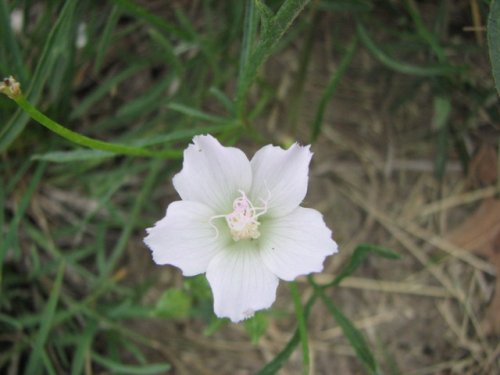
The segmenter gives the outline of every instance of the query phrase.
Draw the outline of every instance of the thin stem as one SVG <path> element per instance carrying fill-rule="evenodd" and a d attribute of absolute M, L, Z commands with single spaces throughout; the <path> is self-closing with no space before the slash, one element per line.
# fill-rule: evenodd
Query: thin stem
<path fill-rule="evenodd" d="M 296 281 L 289 282 L 290 289 L 294 303 L 295 307 L 295 312 L 298 322 L 298 331 L 299 331 L 302 350 L 303 356 L 303 374 L 307 375 L 309 372 L 310 360 L 308 340 L 306 321 L 304 311 Z"/>
<path fill-rule="evenodd" d="M 35 107 L 22 95 L 18 95 L 12 99 L 34 120 L 60 136 L 72 142 L 82 146 L 97 150 L 107 151 L 116 154 L 136 156 L 173 158 L 177 158 L 181 156 L 181 151 L 175 150 L 153 151 L 139 147 L 127 146 L 127 145 L 111 143 L 94 139 L 73 131 L 54 121 L 42 113 Z"/>

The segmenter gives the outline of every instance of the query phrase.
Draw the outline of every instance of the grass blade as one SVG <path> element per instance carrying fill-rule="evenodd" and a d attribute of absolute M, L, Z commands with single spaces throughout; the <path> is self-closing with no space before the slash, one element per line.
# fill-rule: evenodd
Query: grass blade
<path fill-rule="evenodd" d="M 100 160 L 112 157 L 116 155 L 112 153 L 104 151 L 88 149 L 74 149 L 76 150 L 64 151 L 55 151 L 49 152 L 42 154 L 36 154 L 32 156 L 32 160 L 36 160 L 47 161 L 57 163 L 68 163 L 80 161 L 85 161 Z"/>
<path fill-rule="evenodd" d="M 28 374 L 39 374 L 42 368 L 40 363 L 43 359 L 44 353 L 44 347 L 51 329 L 54 316 L 59 298 L 65 267 L 65 262 L 61 260 L 58 270 L 49 298 L 42 315 L 41 326 L 35 339 L 32 352 L 29 358 L 25 373 Z"/>
<path fill-rule="evenodd" d="M 169 370 L 170 370 L 171 366 L 166 363 L 161 364 L 139 365 L 129 365 L 117 362 L 105 357 L 101 356 L 96 353 L 92 353 L 92 358 L 95 362 L 108 369 L 115 373 L 126 375 L 144 375 L 163 374 Z"/>
<path fill-rule="evenodd" d="M 100 71 L 111 37 L 112 32 L 116 25 L 120 15 L 117 5 L 113 6 L 110 14 L 108 18 L 104 29 L 101 35 L 96 53 L 94 68 L 93 68 L 95 75 Z"/>
<path fill-rule="evenodd" d="M 259 68 L 269 56 L 274 48 L 299 14 L 310 0 L 286 0 L 275 15 L 271 19 L 259 42 L 251 54 L 239 78 L 239 84 L 236 95 L 238 114 L 242 117 L 244 109 L 246 95 L 248 91 L 253 83 Z"/>
<path fill-rule="evenodd" d="M 90 354 L 90 352 L 92 341 L 97 331 L 97 324 L 94 320 L 94 322 L 89 323 L 88 322 L 84 332 L 81 335 L 78 340 L 78 345 L 76 351 L 72 360 L 71 375 L 78 375 L 83 373 L 84 364 L 86 359 Z"/>
<path fill-rule="evenodd" d="M 445 76 L 455 72 L 456 68 L 444 64 L 424 66 L 413 65 L 403 62 L 398 61 L 388 55 L 369 37 L 368 33 L 361 22 L 357 19 L 356 26 L 357 33 L 361 41 L 365 46 L 373 55 L 377 59 L 386 66 L 391 69 L 401 73 L 422 76 Z"/>
<path fill-rule="evenodd" d="M 91 107 L 97 102 L 102 99 L 105 95 L 112 91 L 117 85 L 126 80 L 131 78 L 132 76 L 148 67 L 149 63 L 133 65 L 127 69 L 122 71 L 116 75 L 106 80 L 101 81 L 95 91 L 88 95 L 86 97 L 72 112 L 70 115 L 69 120 L 73 120 L 79 118 L 88 112 Z"/>
<path fill-rule="evenodd" d="M 356 37 L 351 43 L 348 48 L 347 51 L 341 61 L 337 70 L 334 75 L 331 76 L 326 88 L 322 94 L 312 127 L 311 136 L 311 142 L 314 142 L 320 134 L 323 123 L 323 118 L 326 107 L 342 78 L 353 60 L 357 46 L 358 38 Z"/>
<path fill-rule="evenodd" d="M 18 249 L 17 240 L 18 227 L 27 209 L 33 194 L 38 185 L 43 174 L 46 168 L 46 163 L 39 163 L 28 186 L 21 199 L 18 205 L 13 219 L 10 224 L 9 230 L 5 238 L 0 243 L 0 285 L 3 281 L 3 261 L 9 249 L 12 251 L 15 259 L 19 259 L 20 253 L 15 249 Z"/>
<path fill-rule="evenodd" d="M 304 311 L 296 282 L 293 281 L 289 283 L 290 289 L 294 303 L 295 308 L 295 312 L 298 322 L 298 328 L 302 350 L 303 356 L 303 374 L 306 375 L 309 373 L 310 360 L 309 349 L 306 320 L 305 321 Z"/>
<path fill-rule="evenodd" d="M 126 248 L 129 239 L 136 224 L 137 218 L 139 217 L 139 213 L 141 209 L 146 202 L 146 197 L 150 196 L 155 181 L 164 163 L 164 161 L 160 159 L 155 159 L 151 161 L 151 165 L 149 169 L 149 173 L 145 179 L 141 190 L 133 206 L 130 214 L 118 240 L 115 247 L 114 247 L 110 256 L 106 263 L 106 267 L 105 272 L 101 275 L 104 279 L 109 276 L 120 259 Z"/>
<path fill-rule="evenodd" d="M 335 305 L 324 293 L 322 289 L 318 289 L 320 296 L 330 313 L 338 323 L 344 334 L 357 354 L 357 356 L 366 367 L 371 374 L 375 375 L 379 374 L 378 365 L 362 334 L 353 324 Z"/>
<path fill-rule="evenodd" d="M 115 4 L 116 4 L 125 11 L 140 19 L 144 19 L 147 23 L 168 35 L 174 35 L 182 39 L 189 40 L 191 35 L 178 28 L 173 26 L 162 18 L 152 13 L 140 5 L 135 2 L 131 0 L 113 0 Z"/>
<path fill-rule="evenodd" d="M 246 0 L 245 13 L 243 28 L 243 37 L 240 56 L 239 75 L 238 86 L 237 91 L 239 91 L 239 88 L 243 83 L 242 77 L 243 79 L 244 72 L 249 62 L 250 56 L 254 46 L 257 30 L 257 20 L 255 8 L 255 4 L 254 0 Z"/>
<path fill-rule="evenodd" d="M 332 282 L 322 287 L 326 288 L 330 288 L 328 287 L 339 285 L 343 279 L 349 276 L 360 266 L 367 256 L 372 254 L 380 256 L 387 259 L 398 259 L 400 258 L 399 254 L 391 250 L 377 245 L 364 243 L 358 245 L 355 249 L 348 262 L 339 273 Z"/>
<path fill-rule="evenodd" d="M 30 85 L 27 91 L 27 96 L 33 103 L 37 103 L 40 97 L 44 85 L 52 76 L 51 72 L 57 64 L 57 58 L 66 53 L 69 47 L 68 43 L 73 42 L 67 37 L 71 34 L 70 30 L 73 25 L 74 15 L 78 1 L 74 0 L 68 0 L 64 4 L 59 16 L 56 21 L 47 38 L 34 73 L 30 80 Z M 6 150 L 10 145 L 21 133 L 29 120 L 29 116 L 21 111 L 17 111 L 7 124 L 3 126 L 0 132 L 0 152 Z M 60 77 L 61 73 L 59 70 L 58 74 Z"/>
<path fill-rule="evenodd" d="M 299 328 L 297 328 L 294 334 L 286 345 L 281 352 L 277 355 L 268 363 L 255 374 L 258 375 L 273 375 L 277 373 L 281 368 L 286 361 L 291 355 L 297 346 L 301 341 Z M 303 310 L 304 320 L 308 320 L 307 319 L 310 313 L 311 309 L 317 298 L 317 294 L 315 292 L 309 299 L 305 305 Z"/>
<path fill-rule="evenodd" d="M 418 35 L 428 44 L 438 59 L 439 62 L 443 62 L 447 61 L 445 53 L 443 49 L 440 45 L 436 35 L 429 31 L 425 25 L 416 3 L 412 0 L 404 0 L 403 3 L 410 15 L 414 23 L 417 30 Z"/>
<path fill-rule="evenodd" d="M 450 117 L 451 109 L 451 102 L 449 98 L 440 96 L 434 97 L 433 108 L 434 106 L 433 126 L 437 133 L 437 137 L 436 139 L 437 143 L 436 148 L 437 154 L 435 160 L 435 175 L 440 181 L 444 177 L 449 145 L 449 136 L 450 134 L 448 122 Z"/>
<path fill-rule="evenodd" d="M 182 104 L 173 102 L 168 104 L 168 108 L 191 117 L 204 121 L 221 124 L 222 123 L 226 123 L 230 120 L 223 117 L 217 116 L 212 115 Z"/>

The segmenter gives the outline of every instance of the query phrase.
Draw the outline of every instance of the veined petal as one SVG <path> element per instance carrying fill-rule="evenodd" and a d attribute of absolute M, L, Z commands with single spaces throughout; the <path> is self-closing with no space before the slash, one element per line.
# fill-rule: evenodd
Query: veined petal
<path fill-rule="evenodd" d="M 151 250 L 155 262 L 160 265 L 169 264 L 180 268 L 185 276 L 191 276 L 206 272 L 209 263 L 216 254 L 226 245 L 225 240 L 231 240 L 223 233 L 218 233 L 211 224 L 210 219 L 214 214 L 213 209 L 201 203 L 188 201 L 174 201 L 168 207 L 166 216 L 156 223 L 154 227 L 147 229 L 148 234 L 144 241 Z"/>
<path fill-rule="evenodd" d="M 276 298 L 276 291 L 279 281 L 277 277 L 265 266 L 254 243 L 249 241 L 242 241 L 218 253 L 210 263 L 206 275 L 212 289 L 214 300 L 214 311 L 217 316 L 230 318 L 234 323 L 250 317 L 258 310 L 269 308 Z"/>
<path fill-rule="evenodd" d="M 289 149 L 285 150 L 279 147 L 268 145 L 260 149 L 254 156 L 251 161 L 251 165 L 253 173 L 252 189 L 250 195 L 254 202 L 263 201 L 267 201 L 268 215 L 276 217 L 285 215 L 297 207 L 305 197 L 307 190 L 309 165 L 312 155 L 310 150 L 310 146 L 301 146 L 294 144 Z"/>
<path fill-rule="evenodd" d="M 259 238 L 259 245 L 262 259 L 268 268 L 281 279 L 289 281 L 294 279 L 298 276 L 321 271 L 325 257 L 338 251 L 337 244 L 331 239 L 331 232 L 326 226 L 321 214 L 313 209 L 298 207 L 287 216 L 276 218 L 270 218 L 261 224 L 261 238 Z"/>
<path fill-rule="evenodd" d="M 183 169 L 172 179 L 175 188 L 183 200 L 198 201 L 216 209 L 219 214 L 228 212 L 231 208 L 233 200 L 239 195 L 238 190 L 249 191 L 252 179 L 251 167 L 248 159 L 242 151 L 236 148 L 222 146 L 215 138 L 209 135 L 203 136 L 194 136 L 193 141 L 184 152 Z"/>

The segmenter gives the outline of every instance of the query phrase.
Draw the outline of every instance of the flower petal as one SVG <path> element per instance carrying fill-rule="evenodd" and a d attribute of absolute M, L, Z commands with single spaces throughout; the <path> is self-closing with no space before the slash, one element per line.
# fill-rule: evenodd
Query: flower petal
<path fill-rule="evenodd" d="M 175 188 L 183 200 L 198 201 L 216 209 L 219 214 L 230 212 L 233 200 L 239 195 L 238 190 L 248 191 L 250 187 L 252 178 L 250 163 L 245 154 L 240 149 L 222 146 L 214 137 L 207 135 L 205 136 L 194 136 L 193 141 L 184 152 L 183 169 L 172 179 Z"/>
<path fill-rule="evenodd" d="M 206 276 L 211 286 L 214 298 L 214 311 L 217 316 L 230 318 L 234 323 L 250 317 L 258 310 L 270 307 L 276 298 L 276 291 L 279 281 L 277 277 L 265 266 L 254 243 L 247 241 L 241 241 L 217 254 L 209 264 Z"/>
<path fill-rule="evenodd" d="M 268 216 L 283 216 L 295 209 L 303 200 L 307 191 L 309 165 L 312 155 L 310 150 L 310 146 L 301 146 L 294 144 L 289 149 L 285 150 L 279 147 L 268 145 L 260 149 L 254 156 L 251 161 L 253 175 L 252 188 L 250 196 L 254 204 L 258 204 L 259 201 L 267 201 Z"/>
<path fill-rule="evenodd" d="M 320 213 L 313 209 L 299 207 L 288 215 L 278 218 L 271 218 L 262 223 L 259 244 L 262 259 L 268 268 L 281 279 L 289 281 L 299 276 L 322 270 L 325 257 L 338 251 L 337 244 L 331 239 L 331 232 L 326 226 Z"/>
<path fill-rule="evenodd" d="M 147 229 L 148 234 L 144 241 L 152 251 L 153 259 L 156 263 L 162 265 L 169 264 L 180 268 L 185 276 L 191 276 L 206 272 L 209 263 L 215 255 L 226 245 L 224 233 L 218 234 L 210 222 L 210 218 L 214 215 L 213 210 L 204 204 L 187 201 L 176 201 L 169 205 L 165 217 L 156 223 L 154 227 Z"/>

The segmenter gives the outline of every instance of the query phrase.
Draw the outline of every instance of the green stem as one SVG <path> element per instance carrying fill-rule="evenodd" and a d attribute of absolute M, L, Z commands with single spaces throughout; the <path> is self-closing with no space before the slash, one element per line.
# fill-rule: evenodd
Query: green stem
<path fill-rule="evenodd" d="M 181 152 L 177 150 L 152 151 L 144 148 L 106 142 L 94 139 L 73 131 L 57 123 L 42 113 L 36 108 L 22 95 L 19 95 L 13 98 L 16 103 L 34 120 L 60 136 L 72 142 L 82 146 L 97 150 L 107 151 L 116 154 L 135 156 L 155 157 L 172 158 L 176 158 L 180 156 Z"/>
<path fill-rule="evenodd" d="M 309 372 L 310 359 L 309 352 L 307 329 L 305 316 L 297 284 L 295 281 L 289 282 L 290 289 L 294 303 L 295 307 L 295 312 L 298 322 L 298 330 L 299 332 L 303 355 L 303 374 L 307 375 Z"/>
<path fill-rule="evenodd" d="M 237 88 L 236 97 L 237 113 L 244 124 L 244 112 L 247 93 L 254 82 L 256 76 L 259 69 L 270 55 L 282 37 L 302 10 L 311 0 L 286 0 L 274 16 L 267 13 L 268 10 L 261 4 L 261 12 L 263 27 L 261 39 L 247 57 L 246 63 L 241 69 Z"/>

